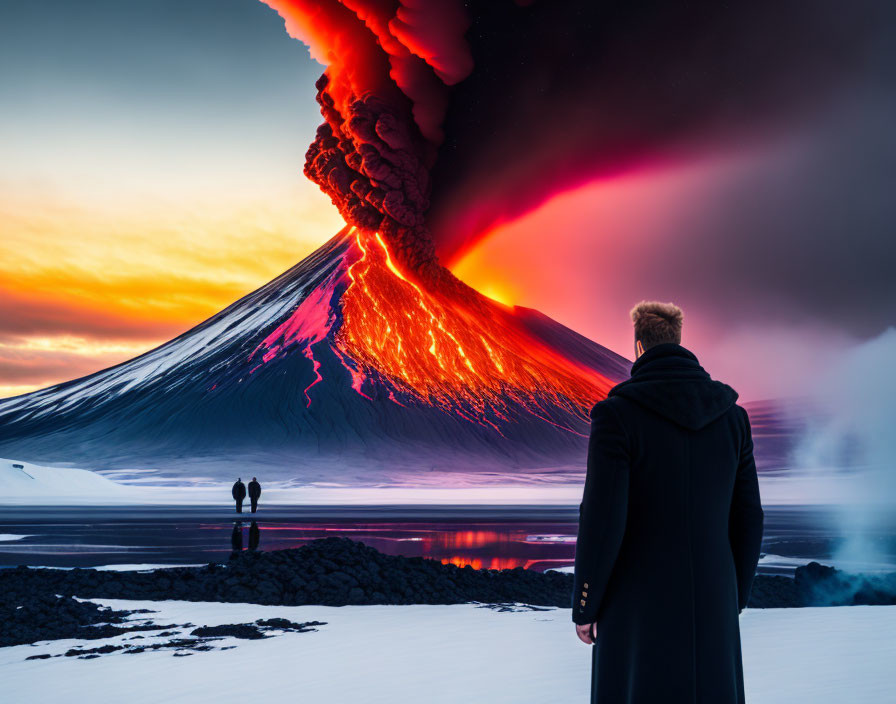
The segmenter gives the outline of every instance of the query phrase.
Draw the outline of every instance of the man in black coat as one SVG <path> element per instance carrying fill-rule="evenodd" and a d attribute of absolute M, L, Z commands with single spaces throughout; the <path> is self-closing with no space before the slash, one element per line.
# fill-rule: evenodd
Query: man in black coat
<path fill-rule="evenodd" d="M 248 493 L 250 500 L 252 514 L 256 512 L 259 498 L 261 494 L 261 487 L 256 478 L 254 476 L 248 486 Z"/>
<path fill-rule="evenodd" d="M 681 346 L 682 311 L 670 304 L 644 302 L 633 309 L 637 357 L 629 379 L 614 387 L 591 411 L 592 426 L 576 553 L 573 617 L 580 640 L 592 645 L 592 703 L 609 704 L 636 702 L 732 704 L 745 702 L 738 615 L 747 604 L 760 550 L 763 521 L 749 419 L 731 387 L 711 379 L 691 352 Z"/>
<path fill-rule="evenodd" d="M 246 486 L 242 483 L 241 478 L 238 478 L 232 489 L 232 496 L 236 503 L 236 513 L 242 513 L 242 503 L 246 496 Z"/>

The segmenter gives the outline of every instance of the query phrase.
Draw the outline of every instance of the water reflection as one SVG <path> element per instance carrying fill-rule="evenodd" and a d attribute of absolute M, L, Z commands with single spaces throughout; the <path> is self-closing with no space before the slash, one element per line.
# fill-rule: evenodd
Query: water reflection
<path fill-rule="evenodd" d="M 242 526 L 241 522 L 237 521 L 233 525 L 231 536 L 231 559 L 235 557 L 243 549 Z"/>
<path fill-rule="evenodd" d="M 574 558 L 576 525 L 572 523 L 534 525 L 505 523 L 476 528 L 427 523 L 381 523 L 372 524 L 316 524 L 264 525 L 259 529 L 265 533 L 266 550 L 296 547 L 315 539 L 334 535 L 358 540 L 387 554 L 434 559 L 461 567 L 470 566 L 475 569 L 509 569 L 520 567 L 540 570 L 571 564 Z"/>
<path fill-rule="evenodd" d="M 260 531 L 257 522 L 253 520 L 250 526 L 248 542 L 248 548 L 251 552 L 257 550 L 260 542 Z"/>
<path fill-rule="evenodd" d="M 235 558 L 243 549 L 243 525 L 241 521 L 234 522 L 231 534 L 231 559 Z M 253 520 L 250 525 L 248 533 L 248 550 L 253 552 L 258 549 L 260 542 L 260 529 L 257 522 Z"/>
<path fill-rule="evenodd" d="M 0 567 L 22 564 L 73 567 L 119 564 L 203 564 L 226 561 L 229 554 L 239 554 L 248 543 L 249 550 L 274 550 L 298 547 L 320 537 L 341 536 L 360 541 L 387 554 L 429 558 L 463 567 L 504 569 L 522 567 L 538 570 L 572 565 L 575 552 L 575 512 L 536 519 L 490 516 L 444 516 L 445 511 L 434 506 L 433 513 L 443 512 L 440 517 L 402 517 L 375 515 L 308 516 L 308 507 L 266 513 L 263 521 L 234 524 L 232 514 L 200 508 L 155 507 L 118 509 L 6 507 L 0 514 L 0 533 L 19 539 L 0 542 Z M 766 528 L 763 551 L 777 557 L 759 570 L 780 572 L 783 559 L 827 561 L 844 538 L 827 511 L 814 507 L 770 507 L 766 512 Z M 896 524 L 876 536 L 889 565 L 896 564 Z"/>

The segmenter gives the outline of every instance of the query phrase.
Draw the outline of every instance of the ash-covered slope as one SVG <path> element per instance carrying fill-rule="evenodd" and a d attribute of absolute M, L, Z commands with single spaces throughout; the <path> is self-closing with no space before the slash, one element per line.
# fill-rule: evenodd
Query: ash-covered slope
<path fill-rule="evenodd" d="M 418 484 L 443 481 L 448 471 L 461 483 L 511 474 L 534 478 L 571 469 L 582 472 L 590 405 L 628 373 L 628 361 L 534 311 L 504 308 L 454 282 L 433 293 L 406 278 L 390 260 L 383 242 L 347 229 L 289 271 L 177 338 L 137 358 L 86 377 L 0 402 L 0 456 L 102 469 L 158 471 L 157 477 L 205 477 L 224 479 L 256 472 L 269 478 L 346 483 L 408 482 Z"/>

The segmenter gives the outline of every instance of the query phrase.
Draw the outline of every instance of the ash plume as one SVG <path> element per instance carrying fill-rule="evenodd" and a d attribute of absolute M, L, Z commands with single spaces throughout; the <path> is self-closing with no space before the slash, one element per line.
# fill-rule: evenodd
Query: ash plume
<path fill-rule="evenodd" d="M 454 260 L 482 233 L 535 207 L 558 192 L 631 169 L 689 158 L 696 152 L 743 145 L 798 125 L 849 83 L 866 60 L 870 36 L 883 34 L 884 4 L 866 0 L 848 6 L 835 2 L 724 3 L 705 0 L 683 3 L 644 0 L 536 2 L 526 7 L 496 0 L 472 3 L 470 41 L 475 69 L 453 92 L 445 123 L 446 138 L 433 171 L 432 206 L 428 217 L 440 258 Z"/>
<path fill-rule="evenodd" d="M 404 0 L 400 3 L 354 0 L 316 2 L 300 0 L 266 0 L 284 17 L 289 34 L 309 45 L 312 56 L 328 67 L 317 84 L 319 102 L 324 120 L 306 156 L 305 173 L 329 195 L 349 224 L 383 233 L 398 258 L 417 269 L 435 262 L 433 243 L 425 223 L 425 214 L 429 207 L 430 171 L 443 136 L 440 126 L 448 103 L 448 87 L 466 78 L 473 65 L 463 35 L 469 23 L 462 4 L 453 0 Z"/>
<path fill-rule="evenodd" d="M 305 173 L 329 195 L 349 224 L 382 232 L 402 262 L 416 268 L 452 261 L 489 228 L 534 208 L 554 194 L 600 176 L 768 136 L 803 119 L 840 89 L 867 59 L 868 36 L 880 33 L 887 11 L 882 3 L 863 0 L 846 8 L 839 2 L 722 3 L 710 0 L 674 4 L 657 0 L 558 0 L 523 3 L 509 0 L 401 0 L 393 3 L 370 0 L 264 0 L 284 17 L 289 34 L 309 45 L 312 56 L 328 67 L 317 85 L 323 122 L 306 156 Z"/>

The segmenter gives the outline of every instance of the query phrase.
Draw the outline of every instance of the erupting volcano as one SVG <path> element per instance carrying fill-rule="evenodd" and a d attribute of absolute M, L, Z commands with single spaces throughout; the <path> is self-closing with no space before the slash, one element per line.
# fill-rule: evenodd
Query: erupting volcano
<path fill-rule="evenodd" d="M 348 224 L 329 243 L 281 276 L 180 337 L 129 362 L 80 379 L 0 403 L 0 455 L 50 463 L 68 462 L 106 469 L 155 469 L 164 477 L 245 474 L 256 465 L 265 476 L 307 482 L 445 484 L 444 473 L 452 473 L 454 484 L 510 476 L 559 480 L 566 469 L 581 474 L 590 406 L 626 375 L 629 362 L 534 311 L 497 303 L 460 282 L 443 266 L 426 217 L 431 195 L 430 172 L 437 160 L 451 87 L 465 79 L 474 66 L 465 35 L 471 20 L 457 2 L 279 2 L 269 2 L 285 17 L 287 30 L 328 67 L 318 83 L 318 100 L 324 121 L 308 151 L 304 172 L 330 196 Z"/>
<path fill-rule="evenodd" d="M 380 233 L 364 233 L 351 227 L 345 236 L 349 244 L 342 263 L 249 357 L 261 354 L 260 367 L 297 342 L 313 365 L 315 377 L 304 392 L 308 407 L 312 406 L 312 388 L 324 380 L 312 348 L 334 331 L 330 348 L 349 373 L 353 390 L 371 402 L 377 394 L 399 405 L 427 404 L 501 432 L 498 423 L 510 421 L 511 416 L 526 413 L 578 435 L 584 410 L 596 397 L 605 396 L 620 370 L 612 369 L 611 376 L 567 357 L 525 329 L 513 312 L 456 283 L 446 290 L 444 282 L 430 282 L 429 289 L 411 279 L 394 262 Z M 559 414 L 560 420 L 550 419 L 548 408 Z M 334 301 L 337 289 L 343 290 L 338 301 Z M 335 329 L 341 307 L 341 324 Z"/>
<path fill-rule="evenodd" d="M 566 471 L 580 472 L 591 404 L 627 373 L 627 361 L 534 311 L 508 307 L 484 297 L 449 276 L 425 279 L 398 264 L 381 234 L 349 226 L 326 245 L 281 276 L 180 337 L 133 360 L 96 374 L 0 403 L 0 454 L 49 462 L 70 462 L 106 469 L 152 468 L 171 478 L 200 473 L 219 478 L 264 467 L 265 476 L 304 482 L 444 484 L 447 472 L 461 481 L 487 481 L 489 476 L 561 479 Z"/>
<path fill-rule="evenodd" d="M 499 304 L 468 287 L 444 267 L 497 223 L 534 208 L 552 194 L 593 177 L 757 126 L 768 127 L 799 107 L 787 90 L 804 63 L 782 59 L 798 34 L 806 61 L 819 61 L 831 40 L 790 3 L 767 10 L 700 2 L 680 8 L 657 2 L 462 2 L 451 0 L 265 0 L 283 17 L 288 34 L 303 42 L 326 68 L 316 87 L 323 121 L 306 155 L 304 173 L 330 197 L 347 224 L 332 240 L 284 274 L 169 343 L 128 362 L 77 380 L 0 402 L 0 456 L 119 470 L 154 469 L 169 477 L 260 473 L 307 482 L 428 484 L 499 478 L 559 480 L 565 470 L 582 474 L 590 406 L 628 373 L 629 362 L 533 310 Z M 761 25 L 767 42 L 757 49 L 741 41 Z M 764 108 L 759 114 L 740 109 L 744 103 Z"/>

